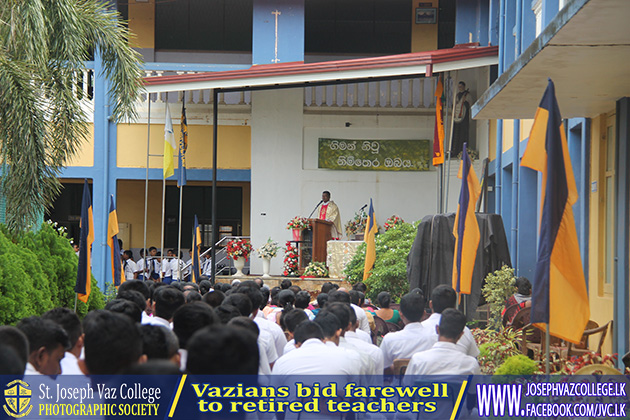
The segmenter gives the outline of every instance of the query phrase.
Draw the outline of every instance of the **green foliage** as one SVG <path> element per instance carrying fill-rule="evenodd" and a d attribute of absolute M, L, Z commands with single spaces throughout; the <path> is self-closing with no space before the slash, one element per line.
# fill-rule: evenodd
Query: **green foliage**
<path fill-rule="evenodd" d="M 493 374 L 497 368 L 503 364 L 509 357 L 519 354 L 519 350 L 515 347 L 520 333 L 510 328 L 505 330 L 497 331 L 490 329 L 475 329 L 471 330 L 476 341 L 479 346 L 480 353 L 477 359 L 480 365 L 482 374 Z"/>
<path fill-rule="evenodd" d="M 490 318 L 488 321 L 489 327 L 497 329 L 501 328 L 502 322 L 502 317 L 501 313 L 505 306 L 505 301 L 517 291 L 515 284 L 514 269 L 503 265 L 501 269 L 487 275 L 482 291 L 483 296 L 489 304 L 490 308 Z"/>
<path fill-rule="evenodd" d="M 328 277 L 329 273 L 327 268 L 324 262 L 315 262 L 313 261 L 309 263 L 304 272 L 304 276 L 321 278 Z"/>
<path fill-rule="evenodd" d="M 535 374 L 538 370 L 538 364 L 534 361 L 527 357 L 521 354 L 510 357 L 506 359 L 504 363 L 495 371 L 495 375 L 531 375 Z"/>
<path fill-rule="evenodd" d="M 366 296 L 374 301 L 380 291 L 389 291 L 393 299 L 397 300 L 410 289 L 407 279 L 407 258 L 416 235 L 418 222 L 413 223 L 403 223 L 391 228 L 387 232 L 377 235 L 375 240 L 376 260 L 370 276 L 365 282 L 368 288 Z M 365 244 L 361 244 L 343 273 L 349 282 L 354 283 L 363 280 L 363 276 L 365 260 Z"/>
<path fill-rule="evenodd" d="M 13 237 L 4 226 L 0 230 L 0 325 L 13 324 L 26 316 L 39 315 L 50 309 L 61 306 L 73 309 L 75 297 L 74 289 L 76 278 L 78 260 L 63 229 L 57 230 L 55 226 L 45 222 L 37 233 L 28 232 Z M 83 317 L 89 310 L 102 308 L 105 302 L 102 294 L 96 285 L 96 281 L 92 277 L 92 291 L 87 305 L 79 301 L 77 307 L 78 314 Z"/>

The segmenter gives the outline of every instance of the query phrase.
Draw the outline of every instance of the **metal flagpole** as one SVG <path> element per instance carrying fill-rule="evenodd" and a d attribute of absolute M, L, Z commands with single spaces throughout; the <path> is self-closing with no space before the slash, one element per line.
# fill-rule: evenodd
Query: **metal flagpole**
<path fill-rule="evenodd" d="M 546 375 L 550 375 L 550 332 L 549 327 L 550 329 L 550 324 L 546 322 L 545 343 L 545 369 Z"/>
<path fill-rule="evenodd" d="M 160 268 L 159 266 L 160 274 L 159 272 L 160 281 L 162 281 L 163 277 L 162 265 L 164 260 L 164 244 L 165 226 L 164 228 L 165 222 L 165 198 L 166 184 L 166 180 L 163 175 L 163 186 L 162 209 L 162 214 L 161 237 L 161 254 L 160 252 L 161 257 Z"/>
<path fill-rule="evenodd" d="M 215 87 L 213 90 L 213 153 L 212 176 L 212 206 L 211 223 L 212 229 L 211 274 L 211 282 L 213 286 L 215 284 L 216 270 L 216 246 L 218 235 L 218 230 L 216 224 L 217 202 L 217 167 L 218 123 L 218 91 Z"/>
<path fill-rule="evenodd" d="M 453 96 L 452 103 L 452 110 L 451 123 L 449 133 L 449 145 L 447 158 L 448 160 L 448 168 L 445 175 L 446 181 L 445 203 L 444 207 L 444 211 L 447 212 L 448 210 L 448 199 L 450 175 L 451 154 L 453 135 L 454 124 L 455 106 L 457 92 L 456 88 L 456 84 L 458 75 L 458 69 L 455 72 L 455 77 L 452 81 Z"/>
<path fill-rule="evenodd" d="M 178 275 L 178 280 L 182 282 L 181 273 L 181 260 L 180 262 L 181 254 L 181 243 L 182 221 L 182 211 L 183 191 L 183 184 L 180 188 L 179 207 L 179 220 L 178 243 L 177 265 Z"/>
<path fill-rule="evenodd" d="M 143 250 L 143 256 L 144 262 L 143 273 L 142 273 L 144 280 L 147 280 L 147 266 L 148 262 L 147 247 L 147 231 L 148 209 L 148 198 L 149 176 L 149 166 L 150 144 L 150 115 L 151 105 L 150 94 L 147 94 L 148 107 L 147 122 L 147 146 L 146 169 L 145 183 L 144 222 Z"/>

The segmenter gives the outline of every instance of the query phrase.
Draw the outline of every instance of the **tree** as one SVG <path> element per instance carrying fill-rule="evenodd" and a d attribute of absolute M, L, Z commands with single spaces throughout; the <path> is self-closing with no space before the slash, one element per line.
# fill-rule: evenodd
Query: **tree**
<path fill-rule="evenodd" d="M 142 88 L 139 55 L 128 45 L 129 34 L 115 10 L 110 10 L 106 4 L 93 0 L 2 0 L 0 4 L 0 155 L 1 167 L 0 191 L 6 198 L 6 224 L 12 232 L 22 230 L 34 222 L 42 209 L 49 208 L 62 187 L 57 178 L 60 170 L 77 151 L 87 135 L 87 116 L 76 93 L 82 80 L 77 75 L 85 71 L 85 62 L 89 60 L 91 52 L 98 50 L 102 59 L 105 76 L 111 81 L 110 93 L 113 99 L 112 119 L 116 121 L 134 119 L 136 115 L 134 104 Z"/>

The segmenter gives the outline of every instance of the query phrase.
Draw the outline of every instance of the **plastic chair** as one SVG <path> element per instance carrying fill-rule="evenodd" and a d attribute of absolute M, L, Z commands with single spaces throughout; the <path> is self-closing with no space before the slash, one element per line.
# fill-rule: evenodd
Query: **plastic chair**
<path fill-rule="evenodd" d="M 568 344 L 567 352 L 568 356 L 580 356 L 591 351 L 588 349 L 588 340 L 591 335 L 601 334 L 598 344 L 596 352 L 601 355 L 602 353 L 602 347 L 608 332 L 609 327 L 612 331 L 613 322 L 612 320 L 600 327 L 593 321 L 589 321 L 583 334 L 580 344 L 576 345 L 572 343 Z"/>

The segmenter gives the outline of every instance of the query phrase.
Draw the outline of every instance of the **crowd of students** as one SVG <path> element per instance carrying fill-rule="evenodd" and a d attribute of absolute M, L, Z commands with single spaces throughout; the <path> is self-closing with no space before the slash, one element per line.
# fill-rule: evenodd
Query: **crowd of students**
<path fill-rule="evenodd" d="M 359 283 L 350 291 L 327 282 L 323 285 L 316 299 L 312 301 L 310 293 L 284 280 L 279 287 L 269 289 L 261 279 L 213 285 L 205 279 L 198 284 L 175 281 L 169 284 L 150 281 L 128 280 L 119 287 L 116 298 L 107 303 L 105 309 L 89 312 L 82 321 L 68 308 L 56 308 L 43 314 L 22 319 L 17 326 L 0 326 L 0 374 L 30 375 L 155 374 L 176 374 L 180 372 L 215 375 L 227 374 L 270 375 L 379 375 L 392 372 L 395 359 L 410 359 L 406 375 L 467 375 L 480 373 L 476 358 L 479 351 L 462 313 L 455 309 L 456 293 L 450 286 L 437 286 L 427 299 L 420 289 L 414 289 L 400 298 L 398 315 L 404 328 L 375 340 L 374 318 L 389 312 L 375 306 L 365 302 L 365 284 Z"/>

